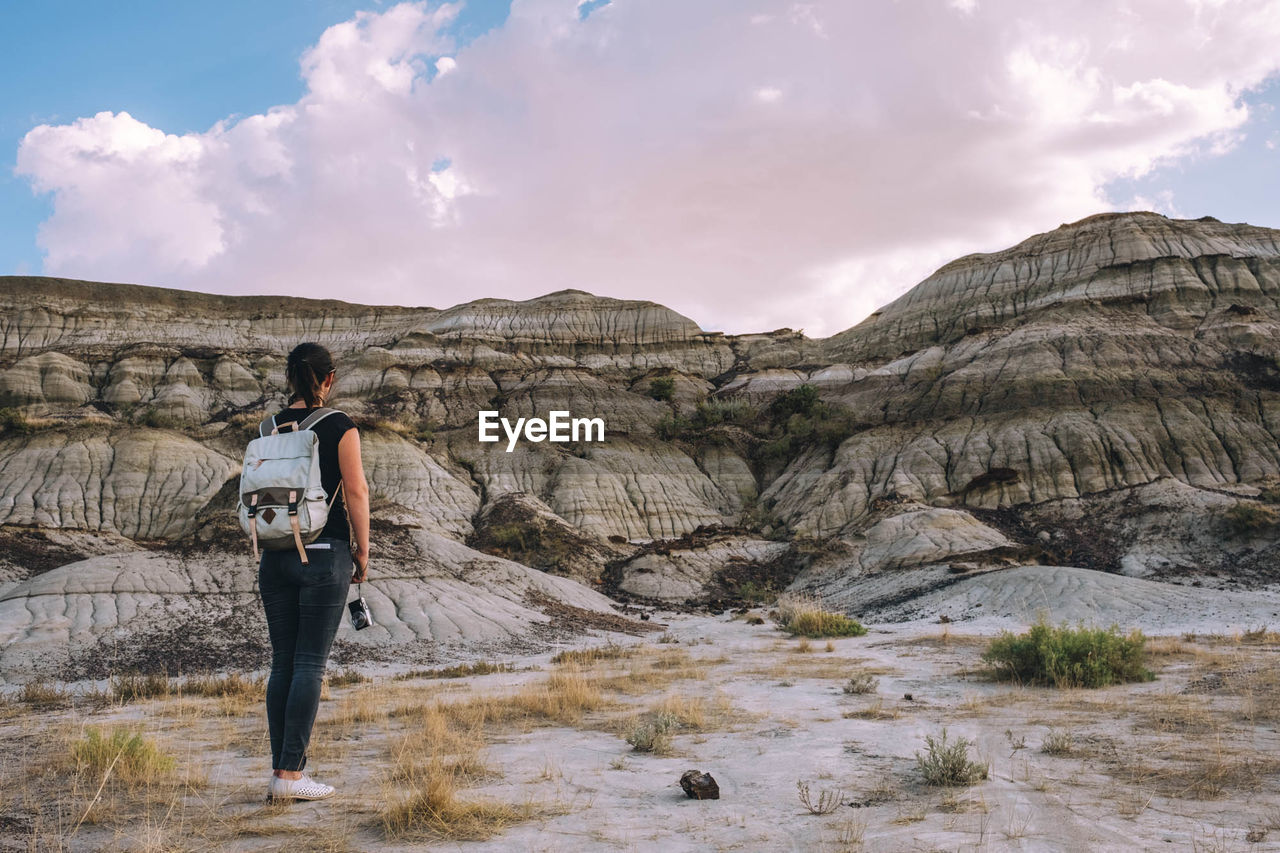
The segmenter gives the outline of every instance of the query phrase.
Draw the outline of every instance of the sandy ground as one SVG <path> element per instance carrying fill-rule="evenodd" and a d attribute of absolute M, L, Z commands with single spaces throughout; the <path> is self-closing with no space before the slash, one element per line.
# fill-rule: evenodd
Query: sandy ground
<path fill-rule="evenodd" d="M 257 700 L 172 698 L 44 710 L 10 699 L 0 721 L 2 849 L 623 851 L 788 850 L 1280 850 L 1280 636 L 1174 636 L 1152 642 L 1157 681 L 1093 690 L 1022 688 L 990 681 L 977 671 L 986 640 L 970 626 L 919 622 L 876 626 L 867 636 L 802 644 L 772 625 L 725 617 L 658 616 L 669 626 L 661 637 L 612 639 L 634 646 L 635 655 L 585 664 L 583 678 L 599 686 L 604 705 L 567 724 L 534 716 L 486 724 L 478 755 L 488 769 L 457 793 L 463 800 L 513 804 L 528 814 L 481 842 L 388 833 L 381 815 L 405 790 L 389 778 L 395 752 L 418 737 L 413 709 L 485 695 L 505 697 L 566 670 L 547 655 L 507 660 L 517 671 L 453 679 L 392 680 L 391 669 L 369 670 L 374 682 L 330 688 L 315 729 L 310 771 L 339 789 L 333 800 L 280 807 L 263 804 L 269 762 L 263 710 Z M 125 790 L 109 784 L 91 809 L 97 777 L 69 782 L 64 757 L 86 725 L 138 725 L 197 782 Z M 975 743 L 971 756 L 990 763 L 990 779 L 961 789 L 923 786 L 914 756 L 944 728 Z M 702 704 L 707 717 L 698 728 L 677 729 L 667 756 L 635 752 L 624 738 L 639 714 L 670 696 L 676 705 Z M 720 800 L 687 800 L 676 783 L 683 770 L 709 771 L 720 785 Z M 813 815 L 797 798 L 798 781 L 839 801 L 831 814 Z M 879 678 L 874 694 L 846 695 L 841 686 L 859 671 Z M 1050 731 L 1071 736 L 1067 754 L 1047 755 L 1041 747 Z"/>

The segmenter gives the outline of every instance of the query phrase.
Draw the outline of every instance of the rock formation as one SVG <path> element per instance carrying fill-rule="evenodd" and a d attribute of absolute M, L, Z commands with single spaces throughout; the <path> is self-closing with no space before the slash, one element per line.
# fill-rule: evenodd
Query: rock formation
<path fill-rule="evenodd" d="M 147 287 L 22 277 L 0 278 L 0 540 L 11 548 L 0 557 L 0 677 L 20 678 L 40 670 L 41 648 L 63 648 L 62 669 L 104 656 L 103 645 L 142 632 L 141 612 L 179 624 L 199 600 L 231 644 L 253 613 L 251 558 L 230 518 L 243 446 L 261 415 L 284 405 L 283 357 L 299 340 L 318 340 L 333 350 L 340 369 L 334 402 L 360 424 L 378 524 L 371 600 L 387 656 L 444 654 L 447 642 L 521 644 L 546 613 L 608 612 L 611 603 L 591 586 L 633 598 L 698 604 L 794 581 L 855 612 L 882 613 L 927 590 L 1036 564 L 1131 575 L 1146 582 L 1257 586 L 1276 582 L 1280 456 L 1280 230 L 1132 213 L 1092 216 L 996 253 L 958 258 L 851 330 L 818 341 L 787 329 L 736 337 L 708 331 L 661 305 L 563 291 L 524 302 L 484 299 L 443 310 L 273 297 L 225 297 Z M 480 408 L 514 420 L 559 410 L 606 419 L 605 442 L 480 444 L 475 429 Z"/>

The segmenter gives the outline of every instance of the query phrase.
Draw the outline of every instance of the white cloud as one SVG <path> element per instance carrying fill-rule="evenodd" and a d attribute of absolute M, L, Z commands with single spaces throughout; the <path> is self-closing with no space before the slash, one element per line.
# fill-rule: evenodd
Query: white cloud
<path fill-rule="evenodd" d="M 741 331 L 789 326 L 827 335 L 848 326 L 955 255 L 993 249 L 1105 208 L 1104 184 L 1188 155 L 1215 156 L 1235 145 L 1247 113 L 1239 96 L 1280 68 L 1280 4 L 1266 0 L 1132 0 L 1124 4 L 1029 4 L 1015 0 L 951 3 L 964 14 L 940 14 L 943 4 L 709 0 L 612 3 L 607 13 L 580 18 L 577 0 L 516 0 L 505 25 L 462 47 L 448 36 L 457 5 L 402 4 L 330 27 L 301 60 L 307 93 L 297 102 L 180 137 L 148 126 L 120 111 L 32 129 L 18 151 L 18 170 L 55 204 L 39 235 L 47 273 L 228 292 L 291 293 L 362 301 L 443 306 L 483 296 L 528 297 L 563 287 L 663 302 L 704 323 Z"/>

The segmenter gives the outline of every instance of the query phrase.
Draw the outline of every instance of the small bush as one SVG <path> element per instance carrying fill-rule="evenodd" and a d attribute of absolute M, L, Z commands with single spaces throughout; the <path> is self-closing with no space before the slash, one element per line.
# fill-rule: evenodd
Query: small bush
<path fill-rule="evenodd" d="M 1125 682 L 1154 680 L 1154 675 L 1145 666 L 1145 638 L 1138 630 L 1123 636 L 1115 625 L 1106 629 L 1061 626 L 1053 628 L 1042 619 L 1021 636 L 1005 631 L 989 645 L 981 658 L 993 666 L 997 677 L 1026 684 L 1094 688 Z"/>
<path fill-rule="evenodd" d="M 789 594 L 778 598 L 777 617 L 780 625 L 791 634 L 814 639 L 861 636 L 867 633 L 866 628 L 859 622 L 843 614 L 825 609 L 816 600 L 807 596 Z"/>
<path fill-rule="evenodd" d="M 737 589 L 737 595 L 744 602 L 750 605 L 772 605 L 777 601 L 778 593 L 768 582 L 761 583 L 753 580 L 749 580 L 740 584 Z"/>
<path fill-rule="evenodd" d="M 631 745 L 634 751 L 661 755 L 668 754 L 671 749 L 671 733 L 680 726 L 679 718 L 673 713 L 659 710 L 636 722 L 626 737 L 627 743 Z"/>
<path fill-rule="evenodd" d="M 850 695 L 860 695 L 874 693 L 877 691 L 879 682 L 877 678 L 866 672 L 862 672 L 851 677 L 842 688 L 843 693 Z"/>
<path fill-rule="evenodd" d="M 1229 531 L 1234 535 L 1239 537 L 1252 536 L 1274 526 L 1280 521 L 1280 517 L 1275 510 L 1268 506 L 1251 501 L 1239 501 L 1223 513 L 1223 518 Z"/>
<path fill-rule="evenodd" d="M 1074 750 L 1073 735 L 1068 731 L 1051 729 L 1045 736 L 1042 742 L 1042 753 L 1058 756 L 1068 755 Z"/>
<path fill-rule="evenodd" d="M 673 399 L 675 387 L 675 382 L 673 378 L 669 377 L 654 378 L 649 384 L 649 396 L 655 400 L 662 401 L 669 401 Z"/>
<path fill-rule="evenodd" d="M 824 815 L 832 813 L 841 806 L 846 795 L 844 791 L 839 789 L 823 789 L 815 801 L 812 796 L 808 784 L 799 779 L 797 783 L 797 795 L 802 805 L 813 815 Z"/>
<path fill-rule="evenodd" d="M 78 770 L 92 777 L 102 776 L 110 767 L 113 779 L 126 785 L 143 784 L 155 781 L 174 769 L 174 759 L 166 755 L 140 733 L 117 728 L 107 736 L 98 728 L 88 728 L 83 739 L 72 745 L 71 754 Z"/>
<path fill-rule="evenodd" d="M 926 755 L 916 751 L 917 764 L 926 785 L 937 786 L 967 786 L 987 778 L 989 767 L 985 764 L 971 760 L 967 754 L 972 743 L 963 736 L 948 744 L 947 729 L 943 728 L 938 739 L 926 734 Z"/>
<path fill-rule="evenodd" d="M 1259 495 L 1259 500 L 1269 504 L 1280 504 L 1280 485 L 1273 485 L 1263 489 Z"/>

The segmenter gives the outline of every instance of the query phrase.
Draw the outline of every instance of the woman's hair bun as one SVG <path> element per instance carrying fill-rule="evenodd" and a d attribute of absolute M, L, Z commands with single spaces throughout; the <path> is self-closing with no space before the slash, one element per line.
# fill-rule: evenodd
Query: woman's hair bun
<path fill-rule="evenodd" d="M 295 347 L 288 356 L 286 367 L 286 378 L 291 395 L 290 402 L 302 398 L 310 408 L 323 405 L 324 401 L 321 397 L 321 387 L 326 376 L 334 370 L 333 359 L 328 349 L 322 345 L 314 342 L 304 342 Z"/>

